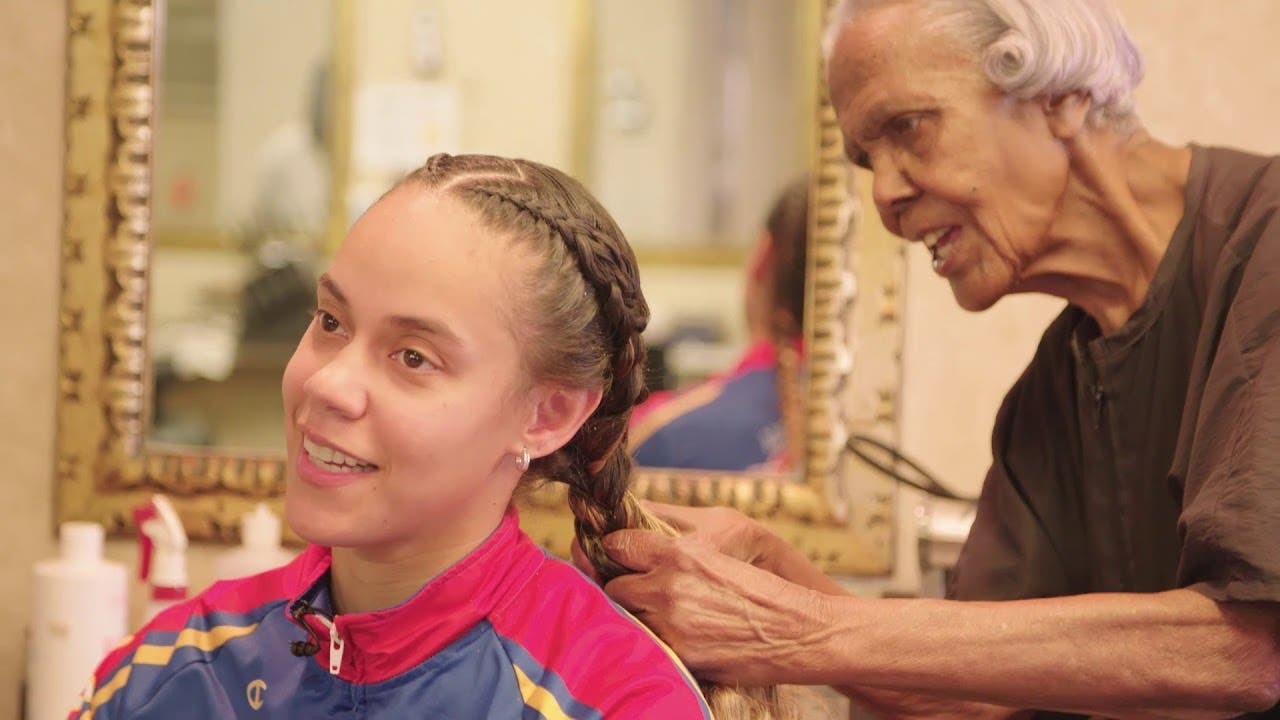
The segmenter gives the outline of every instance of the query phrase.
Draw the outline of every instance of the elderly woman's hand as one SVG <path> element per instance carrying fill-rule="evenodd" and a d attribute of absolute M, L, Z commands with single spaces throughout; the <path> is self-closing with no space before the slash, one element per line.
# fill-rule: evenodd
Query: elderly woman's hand
<path fill-rule="evenodd" d="M 645 508 L 672 526 L 687 538 L 697 540 L 730 557 L 748 563 L 777 575 L 789 581 L 826 594 L 843 594 L 844 590 L 815 566 L 802 554 L 760 523 L 735 509 L 727 507 L 691 507 L 644 501 Z M 572 546 L 573 558 L 578 568 L 598 582 L 594 569 L 575 541 Z"/>
<path fill-rule="evenodd" d="M 605 537 L 604 546 L 612 558 L 637 572 L 616 578 L 605 586 L 606 593 L 638 616 L 669 644 L 695 673 L 707 679 L 750 685 L 820 681 L 822 656 L 809 650 L 830 628 L 828 596 L 800 586 L 725 553 L 697 533 L 673 539 L 652 531 L 624 530 Z"/>
<path fill-rule="evenodd" d="M 691 507 L 646 501 L 645 508 L 678 530 L 684 536 L 702 541 L 718 551 L 739 560 L 772 570 L 770 566 L 778 546 L 784 543 L 761 524 L 735 509 L 727 507 Z"/>
<path fill-rule="evenodd" d="M 757 522 L 737 510 L 726 507 L 688 507 L 650 501 L 641 501 L 644 508 L 674 528 L 682 535 L 696 539 L 733 558 L 772 570 L 769 566 L 769 545 L 783 542 Z M 598 583 L 599 577 L 575 538 L 571 545 L 572 559 L 579 569 Z"/>

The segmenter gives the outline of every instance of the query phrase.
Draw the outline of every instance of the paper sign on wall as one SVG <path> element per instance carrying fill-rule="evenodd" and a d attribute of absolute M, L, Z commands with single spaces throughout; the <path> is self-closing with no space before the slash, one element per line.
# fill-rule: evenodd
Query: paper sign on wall
<path fill-rule="evenodd" d="M 457 87 L 448 83 L 412 81 L 398 81 L 368 85 L 359 90 L 356 99 L 353 152 L 355 176 L 398 176 L 419 166 L 431 155 L 440 152 L 461 152 L 461 100 Z"/>

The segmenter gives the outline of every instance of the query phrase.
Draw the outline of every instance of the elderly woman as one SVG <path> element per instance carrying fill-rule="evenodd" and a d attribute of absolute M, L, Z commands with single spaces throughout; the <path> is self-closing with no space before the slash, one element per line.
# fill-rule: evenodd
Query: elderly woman
<path fill-rule="evenodd" d="M 1008 395 L 995 423 L 992 464 L 948 600 L 881 600 L 850 597 L 765 529 L 729 511 L 665 510 L 688 534 L 677 541 L 629 530 L 606 538 L 613 558 L 642 572 L 609 582 L 607 591 L 660 632 L 697 672 L 743 683 L 832 683 L 888 715 L 1006 716 L 1024 708 L 1125 717 L 1280 717 L 1280 281 L 1280 161 L 1223 148 L 1167 146 L 1145 133 L 1134 115 L 1131 94 L 1143 71 L 1136 48 L 1107 0 L 863 0 L 842 5 L 830 34 L 828 84 L 851 160 L 873 171 L 876 208 L 890 231 L 927 249 L 962 308 L 981 311 L 1012 292 L 1041 292 L 1065 298 L 1070 306 L 1047 328 L 1035 357 Z"/>

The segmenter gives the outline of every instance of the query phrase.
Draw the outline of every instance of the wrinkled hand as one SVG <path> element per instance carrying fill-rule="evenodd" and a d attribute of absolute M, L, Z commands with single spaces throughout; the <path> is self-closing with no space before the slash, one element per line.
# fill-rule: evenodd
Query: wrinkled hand
<path fill-rule="evenodd" d="M 782 542 L 759 523 L 737 510 L 726 507 L 689 507 L 649 501 L 641 501 L 645 508 L 680 532 L 683 536 L 703 542 L 718 551 L 736 559 L 771 570 L 768 551 L 772 542 Z M 574 564 L 597 583 L 600 579 L 575 538 L 570 548 Z"/>
<path fill-rule="evenodd" d="M 612 558 L 637 572 L 616 578 L 604 587 L 608 594 L 639 617 L 674 649 L 696 675 L 707 679 L 749 685 L 788 683 L 810 684 L 827 682 L 820 671 L 824 653 L 814 651 L 829 633 L 827 597 L 797 585 L 721 551 L 696 531 L 684 537 L 672 538 L 644 530 L 622 530 L 606 537 L 603 545 Z"/>
<path fill-rule="evenodd" d="M 782 542 L 758 522 L 735 509 L 721 506 L 707 507 L 691 507 L 646 501 L 644 507 L 674 527 L 684 536 L 701 541 L 718 551 L 733 558 L 761 567 L 768 557 L 773 544 Z"/>

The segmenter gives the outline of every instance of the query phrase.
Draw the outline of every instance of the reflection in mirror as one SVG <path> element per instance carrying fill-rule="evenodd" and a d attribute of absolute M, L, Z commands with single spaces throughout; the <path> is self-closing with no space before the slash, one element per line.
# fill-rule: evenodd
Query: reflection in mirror
<path fill-rule="evenodd" d="M 657 392 L 634 415 L 631 442 L 637 461 L 644 466 L 737 471 L 783 471 L 795 469 L 798 424 L 781 421 L 800 405 L 796 351 L 802 326 L 806 194 L 780 188 L 805 170 L 812 70 L 802 3 L 763 3 L 747 0 L 707 3 L 602 0 L 596 4 L 597 78 L 591 178 L 598 193 L 638 249 L 652 320 L 646 335 L 650 361 L 649 386 Z M 711 263 L 666 263 L 655 261 L 655 248 L 696 248 Z M 795 223 L 795 233 L 780 244 L 766 226 L 765 217 L 782 213 Z M 796 308 L 773 313 L 775 301 L 786 302 L 774 287 L 778 272 L 788 276 Z M 789 195 L 799 214 L 771 212 L 771 205 L 788 205 L 779 195 Z M 785 347 L 780 375 L 775 347 Z M 785 329 L 776 324 L 777 317 L 788 317 Z"/>
<path fill-rule="evenodd" d="M 151 440 L 165 443 L 281 451 L 280 375 L 314 303 L 314 279 L 343 229 L 396 179 L 435 152 L 488 152 L 522 156 L 564 168 L 585 180 L 618 220 L 637 250 L 653 320 L 647 333 L 656 399 L 638 418 L 636 450 L 642 465 L 787 471 L 798 454 L 786 416 L 800 411 L 799 314 L 779 326 L 774 286 L 782 261 L 804 263 L 804 254 L 781 250 L 769 213 L 783 187 L 806 170 L 813 88 L 812 47 L 800 3 L 572 0 L 386 0 L 376 3 L 313 2 L 304 13 L 291 0 L 166 0 L 157 48 L 159 89 L 156 116 L 150 330 L 154 383 Z M 734 440 L 717 444 L 692 432 L 690 423 L 710 412 L 745 422 Z M 720 447 L 712 457 L 655 452 L 673 434 L 693 450 Z M 732 405 L 728 377 L 750 376 L 752 391 Z"/>
<path fill-rule="evenodd" d="M 149 309 L 154 392 L 151 439 L 173 444 L 225 446 L 272 450 L 283 448 L 279 386 L 282 369 L 308 319 L 308 309 L 313 303 L 313 273 L 323 254 L 329 209 L 329 97 L 334 13 L 329 2 L 310 3 L 306 13 L 287 0 L 165 0 L 160 28 L 153 206 L 152 294 Z"/>
<path fill-rule="evenodd" d="M 646 466 L 797 474 L 802 450 L 802 376 L 801 365 L 805 299 L 805 278 L 808 238 L 809 178 L 803 175 L 787 185 L 774 202 L 741 274 L 745 285 L 742 295 L 748 344 L 741 354 L 714 370 L 712 376 L 692 384 L 655 392 L 633 413 L 630 443 L 637 462 Z M 651 376 L 681 365 L 681 356 L 709 346 L 705 339 L 678 335 L 663 344 L 650 343 Z"/>

